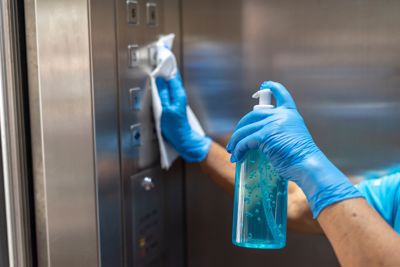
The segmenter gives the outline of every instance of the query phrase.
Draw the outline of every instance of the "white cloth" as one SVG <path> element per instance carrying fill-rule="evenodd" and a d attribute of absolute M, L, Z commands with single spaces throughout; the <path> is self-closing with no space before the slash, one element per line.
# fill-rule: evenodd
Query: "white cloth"
<path fill-rule="evenodd" d="M 155 81 L 156 77 L 162 77 L 169 80 L 177 74 L 177 64 L 176 59 L 171 50 L 173 40 L 175 36 L 173 33 L 165 36 L 160 37 L 159 41 L 152 45 L 157 47 L 157 65 L 154 70 L 149 73 L 150 85 L 152 96 L 153 112 L 159 145 L 161 160 L 161 167 L 164 169 L 169 169 L 172 164 L 176 159 L 179 156 L 175 149 L 168 143 L 164 139 L 161 132 L 161 127 L 160 123 L 162 111 L 162 107 L 158 91 L 157 85 Z M 189 123 L 193 130 L 203 136 L 206 135 L 200 123 L 189 106 L 187 106 L 187 115 Z"/>

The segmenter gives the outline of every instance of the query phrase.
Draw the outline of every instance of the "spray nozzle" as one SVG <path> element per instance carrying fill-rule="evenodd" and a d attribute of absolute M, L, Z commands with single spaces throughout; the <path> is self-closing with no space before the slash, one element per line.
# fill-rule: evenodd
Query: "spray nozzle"
<path fill-rule="evenodd" d="M 255 93 L 254 93 L 252 97 L 255 98 L 259 98 L 259 104 L 255 106 L 254 105 L 254 109 L 265 108 L 272 108 L 274 107 L 271 102 L 272 94 L 271 90 L 267 88 L 263 88 L 261 89 Z"/>

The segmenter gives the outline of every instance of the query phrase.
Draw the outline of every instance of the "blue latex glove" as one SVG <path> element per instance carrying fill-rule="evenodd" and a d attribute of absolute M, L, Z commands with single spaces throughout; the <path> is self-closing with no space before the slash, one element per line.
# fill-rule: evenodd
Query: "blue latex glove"
<path fill-rule="evenodd" d="M 156 81 L 162 106 L 161 125 L 161 129 L 163 136 L 167 142 L 171 144 L 184 160 L 188 162 L 199 162 L 203 160 L 208 153 L 211 143 L 211 139 L 201 135 L 193 131 L 188 121 L 186 108 L 187 104 L 186 94 L 179 73 L 175 77 L 167 81 L 159 76 Z"/>
<path fill-rule="evenodd" d="M 344 174 L 333 165 L 320 150 L 314 142 L 302 118 L 296 108 L 294 101 L 284 86 L 278 83 L 269 81 L 262 84 L 261 89 L 270 88 L 277 102 L 277 107 L 272 109 L 263 109 L 253 110 L 241 119 L 227 146 L 228 153 L 232 153 L 231 162 L 239 162 L 244 158 L 247 151 L 251 149 L 258 149 L 268 156 L 272 164 L 281 177 L 295 182 L 304 191 L 315 219 L 326 206 L 346 199 L 362 197 L 360 193 L 351 183 Z"/>

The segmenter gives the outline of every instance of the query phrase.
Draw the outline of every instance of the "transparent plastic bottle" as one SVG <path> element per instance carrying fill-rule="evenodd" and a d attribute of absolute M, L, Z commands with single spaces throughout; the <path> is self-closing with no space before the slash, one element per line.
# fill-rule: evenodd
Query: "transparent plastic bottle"
<path fill-rule="evenodd" d="M 266 155 L 258 150 L 249 150 L 242 161 L 237 163 L 236 168 L 234 209 L 233 216 L 232 241 L 234 245 L 250 248 L 267 249 L 277 249 L 285 247 L 286 243 L 287 209 L 287 180 L 281 178 L 274 169 Z M 253 97 L 260 97 L 260 104 L 254 108 L 272 108 L 271 101 L 271 92 L 267 88 L 256 93 Z"/>

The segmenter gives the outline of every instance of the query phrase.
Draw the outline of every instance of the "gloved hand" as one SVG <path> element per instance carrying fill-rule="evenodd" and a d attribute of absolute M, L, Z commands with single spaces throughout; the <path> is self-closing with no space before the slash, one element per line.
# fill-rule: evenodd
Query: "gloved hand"
<path fill-rule="evenodd" d="M 203 160 L 208 153 L 211 143 L 211 139 L 201 135 L 192 130 L 187 117 L 187 100 L 185 91 L 179 73 L 175 77 L 167 81 L 159 76 L 156 81 L 162 106 L 161 125 L 161 129 L 163 136 L 175 149 L 186 162 L 199 162 Z"/>
<path fill-rule="evenodd" d="M 294 101 L 284 86 L 278 83 L 269 81 L 262 84 L 261 89 L 270 88 L 276 100 L 277 107 L 272 109 L 263 109 L 253 110 L 240 120 L 227 147 L 227 152 L 232 153 L 231 162 L 240 162 L 244 158 L 247 151 L 251 149 L 260 149 L 270 160 L 272 165 L 282 178 L 292 180 L 304 191 L 309 203 L 315 219 L 326 206 L 346 199 L 362 197 L 360 193 L 351 183 L 346 176 L 331 163 L 315 144 L 301 116 L 297 111 Z"/>

